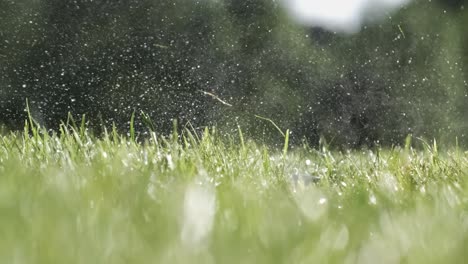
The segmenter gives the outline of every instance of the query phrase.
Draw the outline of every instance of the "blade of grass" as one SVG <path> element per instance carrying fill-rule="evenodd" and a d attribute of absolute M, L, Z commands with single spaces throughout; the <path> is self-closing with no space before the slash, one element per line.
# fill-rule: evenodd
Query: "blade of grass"
<path fill-rule="evenodd" d="M 135 119 L 135 111 L 133 111 L 131 116 L 130 123 L 130 138 L 131 142 L 135 143 L 135 129 L 134 125 Z"/>

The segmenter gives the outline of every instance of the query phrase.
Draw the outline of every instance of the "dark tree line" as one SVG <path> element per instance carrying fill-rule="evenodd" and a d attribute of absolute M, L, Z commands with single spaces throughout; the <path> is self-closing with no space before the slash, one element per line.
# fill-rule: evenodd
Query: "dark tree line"
<path fill-rule="evenodd" d="M 467 101 L 466 66 L 468 62 L 467 35 L 464 26 L 468 21 L 463 1 L 415 2 L 390 18 L 364 27 L 360 33 L 350 36 L 297 25 L 288 16 L 278 2 L 263 0 L 224 1 L 148 0 L 89 1 L 29 0 L 18 1 L 2 0 L 0 7 L 0 122 L 13 129 L 22 128 L 26 98 L 36 120 L 48 128 L 56 128 L 69 112 L 78 117 L 84 113 L 95 130 L 114 124 L 127 131 L 131 113 L 143 111 L 149 115 L 160 133 L 169 133 L 175 118 L 182 124 L 190 123 L 195 127 L 215 125 L 228 133 L 240 125 L 252 136 L 276 140 L 277 134 L 270 124 L 255 118 L 254 114 L 271 118 L 281 127 L 291 129 L 296 142 L 306 139 L 312 144 L 317 144 L 321 135 L 337 145 L 355 147 L 377 143 L 386 145 L 402 143 L 407 134 L 451 140 L 457 136 L 461 142 L 467 142 L 465 134 L 468 112 Z M 232 107 L 220 103 L 202 92 L 209 92 L 229 102 Z M 139 118 L 137 124 L 140 131 L 146 130 Z"/>

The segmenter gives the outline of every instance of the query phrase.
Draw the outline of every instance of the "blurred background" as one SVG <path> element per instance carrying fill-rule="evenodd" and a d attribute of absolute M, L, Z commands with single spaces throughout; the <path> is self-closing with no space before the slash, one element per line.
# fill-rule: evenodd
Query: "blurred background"
<path fill-rule="evenodd" d="M 330 0 L 328 5 L 314 0 L 162 0 L 0 0 L 0 124 L 11 130 L 23 128 L 27 98 L 32 116 L 42 125 L 50 129 L 57 129 L 69 112 L 77 118 L 86 113 L 90 128 L 98 132 L 114 123 L 122 131 L 128 131 L 130 117 L 134 111 L 137 115 L 136 126 L 141 133 L 148 132 L 139 115 L 142 110 L 153 120 L 157 133 L 170 133 L 175 118 L 181 127 L 189 124 L 197 129 L 215 124 L 222 133 L 235 134 L 239 125 L 249 136 L 268 143 L 281 141 L 281 136 L 269 122 L 256 118 L 254 114 L 272 119 L 282 129 L 290 129 L 293 142 L 317 145 L 322 137 L 334 146 L 349 147 L 402 144 L 407 135 L 438 140 L 446 144 L 468 145 L 468 28 L 467 0 L 416 0 L 348 1 Z M 223 105 L 215 96 L 229 103 Z"/>

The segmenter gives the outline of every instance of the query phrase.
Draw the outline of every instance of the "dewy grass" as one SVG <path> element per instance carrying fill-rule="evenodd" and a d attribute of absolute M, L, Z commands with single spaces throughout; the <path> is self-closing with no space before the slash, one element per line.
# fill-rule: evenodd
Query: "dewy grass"
<path fill-rule="evenodd" d="M 0 263 L 462 263 L 468 256 L 466 245 L 468 241 L 468 153 L 461 150 L 440 151 L 435 144 L 428 144 L 426 150 L 416 151 L 410 147 L 373 151 L 332 152 L 326 149 L 316 150 L 305 147 L 282 153 L 241 138 L 241 146 L 234 140 L 219 139 L 215 130 L 207 130 L 201 137 L 187 132 L 178 137 L 162 138 L 153 133 L 145 140 L 136 141 L 135 132 L 125 137 L 115 130 L 98 138 L 88 133 L 85 127 L 62 125 L 58 134 L 48 135 L 32 122 L 26 124 L 25 132 L 0 136 Z"/>

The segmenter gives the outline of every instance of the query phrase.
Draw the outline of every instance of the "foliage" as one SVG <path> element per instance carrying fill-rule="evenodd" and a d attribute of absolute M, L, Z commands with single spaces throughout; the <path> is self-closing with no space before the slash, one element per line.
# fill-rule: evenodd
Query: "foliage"
<path fill-rule="evenodd" d="M 467 184 L 468 153 L 457 149 L 441 151 L 435 142 L 421 151 L 411 148 L 409 137 L 405 148 L 381 149 L 362 151 L 330 152 L 325 145 L 317 151 L 306 146 L 281 153 L 243 138 L 240 145 L 233 138 L 221 140 L 215 129 L 206 129 L 202 138 L 188 131 L 163 138 L 153 133 L 140 143 L 114 130 L 106 132 L 104 137 L 97 138 L 90 133 L 84 124 L 62 125 L 57 134 L 50 135 L 31 120 L 23 132 L 11 133 L 0 137 L 0 262 L 9 263 L 188 263 L 376 263 L 421 263 L 462 262 L 468 256 L 465 247 L 468 236 L 467 214 Z"/>
<path fill-rule="evenodd" d="M 468 86 L 466 82 L 467 35 L 464 26 L 468 16 L 461 1 L 416 1 L 393 16 L 363 27 L 360 33 L 350 36 L 297 25 L 286 15 L 279 1 L 226 0 L 222 1 L 147 0 L 113 1 L 8 1 L 0 2 L 0 34 L 3 41 L 0 46 L 0 122 L 20 130 L 24 119 L 25 98 L 29 98 L 32 114 L 44 127 L 55 128 L 70 112 L 78 116 L 86 114 L 97 132 L 115 125 L 121 129 L 128 129 L 129 113 L 144 111 L 153 122 L 158 132 L 170 134 L 175 118 L 182 124 L 189 122 L 197 129 L 215 124 L 221 130 L 229 134 L 240 124 L 250 136 L 261 135 L 266 141 L 275 142 L 277 133 L 267 124 L 258 124 L 255 114 L 271 118 L 283 128 L 291 129 L 292 142 L 299 143 L 305 138 L 311 145 L 318 145 L 322 136 L 337 146 L 351 147 L 401 144 L 408 134 L 428 138 L 436 138 L 447 144 L 458 136 L 460 144 L 468 144 L 466 133 Z M 227 107 L 207 97 L 204 91 L 215 94 L 233 106 Z M 137 118 L 136 129 L 144 130 L 143 120 Z"/>

